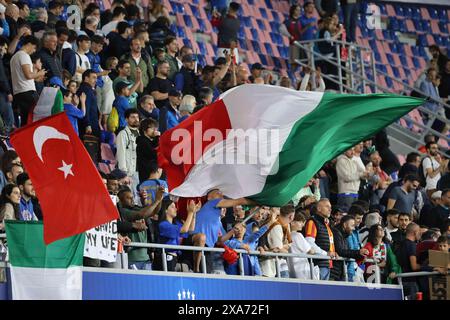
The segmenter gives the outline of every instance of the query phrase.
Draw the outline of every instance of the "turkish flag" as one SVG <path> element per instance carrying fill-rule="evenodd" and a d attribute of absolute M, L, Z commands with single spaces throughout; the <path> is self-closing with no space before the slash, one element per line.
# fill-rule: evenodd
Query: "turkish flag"
<path fill-rule="evenodd" d="M 78 234 L 118 218 L 119 214 L 94 164 L 64 112 L 32 123 L 22 128 L 12 134 L 11 141 L 31 179 L 42 208 L 44 219 L 44 242 L 48 244 L 57 240 Z"/>

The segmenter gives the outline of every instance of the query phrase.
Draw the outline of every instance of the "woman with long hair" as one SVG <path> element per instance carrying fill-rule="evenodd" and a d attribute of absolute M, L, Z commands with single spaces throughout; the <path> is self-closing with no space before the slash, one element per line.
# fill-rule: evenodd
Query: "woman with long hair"
<path fill-rule="evenodd" d="M 381 283 L 385 283 L 392 284 L 396 274 L 402 273 L 401 268 L 397 261 L 396 257 L 386 240 L 384 229 L 380 224 L 376 224 L 370 227 L 366 245 L 364 246 L 370 253 L 365 257 L 376 261 L 376 265 L 371 262 L 365 262 L 365 277 L 366 281 L 375 271 L 379 267 Z"/>
<path fill-rule="evenodd" d="M 21 197 L 20 189 L 17 185 L 13 184 L 7 184 L 3 189 L 0 198 L 0 230 L 4 230 L 4 220 L 20 220 L 20 212 L 19 205 Z"/>
<path fill-rule="evenodd" d="M 195 215 L 201 207 L 201 202 L 195 203 L 192 199 L 187 206 L 187 216 L 185 221 L 183 222 L 177 219 L 177 208 L 175 204 L 172 200 L 163 200 L 163 201 L 159 216 L 159 233 L 158 242 L 162 244 L 176 245 L 180 245 L 181 241 L 181 238 L 188 238 L 189 232 L 193 232 L 195 228 Z M 175 268 L 178 261 L 178 257 L 181 255 L 181 251 L 168 249 L 166 251 L 167 271 L 175 271 Z"/>

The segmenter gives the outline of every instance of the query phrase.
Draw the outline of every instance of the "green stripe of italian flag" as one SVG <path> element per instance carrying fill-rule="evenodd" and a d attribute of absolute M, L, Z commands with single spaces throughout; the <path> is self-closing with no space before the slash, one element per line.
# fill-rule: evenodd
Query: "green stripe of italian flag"
<path fill-rule="evenodd" d="M 46 246 L 43 239 L 43 222 L 6 221 L 6 227 L 8 250 L 10 265 L 12 288 L 12 299 L 17 300 L 82 300 L 82 269 L 85 233 L 54 242 Z"/>
<path fill-rule="evenodd" d="M 158 160 L 167 173 L 170 192 L 175 195 L 183 197 L 195 197 L 203 195 L 210 189 L 218 188 L 229 198 L 249 197 L 261 204 L 280 206 L 286 204 L 326 162 L 334 158 L 352 146 L 375 133 L 422 104 L 424 99 L 388 94 L 355 95 L 297 91 L 280 87 L 265 85 L 243 85 L 228 91 L 222 95 L 218 101 L 196 113 L 178 126 L 165 133 L 161 138 Z M 199 147 L 198 136 L 203 136 L 203 141 Z M 245 159 L 240 163 L 230 159 Z"/>

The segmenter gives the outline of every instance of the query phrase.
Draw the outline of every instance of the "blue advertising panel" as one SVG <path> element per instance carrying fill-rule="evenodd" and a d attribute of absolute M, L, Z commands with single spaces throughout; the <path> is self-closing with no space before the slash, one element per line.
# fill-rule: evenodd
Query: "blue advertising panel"
<path fill-rule="evenodd" d="M 167 275 L 167 273 L 148 273 L 136 271 L 129 272 L 96 272 L 84 271 L 83 276 L 83 300 L 107 299 L 122 300 L 134 299 L 171 300 L 300 300 L 342 299 L 357 300 L 402 300 L 401 288 L 397 286 L 390 286 L 382 285 L 377 288 L 372 285 L 360 285 L 327 281 L 272 280 L 262 278 L 254 279 L 239 279 L 239 277 L 218 277 L 195 274 L 191 275 L 179 274 Z"/>

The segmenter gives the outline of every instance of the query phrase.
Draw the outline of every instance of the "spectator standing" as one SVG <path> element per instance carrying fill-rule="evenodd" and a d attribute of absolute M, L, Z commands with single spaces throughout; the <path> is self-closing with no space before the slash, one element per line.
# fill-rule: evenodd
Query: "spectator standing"
<path fill-rule="evenodd" d="M 181 102 L 182 97 L 182 93 L 172 88 L 169 93 L 169 102 L 161 109 L 159 121 L 159 126 L 161 133 L 163 133 L 168 130 L 176 126 L 180 123 L 181 116 L 178 108 Z"/>
<path fill-rule="evenodd" d="M 426 184 L 425 189 L 427 194 L 429 198 L 437 189 L 437 184 L 441 177 L 441 172 L 442 168 L 445 163 L 441 156 L 438 152 L 439 148 L 437 143 L 431 142 L 426 145 L 427 155 L 422 161 L 423 170 L 423 174 L 426 179 Z"/>
<path fill-rule="evenodd" d="M 382 159 L 380 166 L 382 170 L 383 170 L 395 180 L 397 180 L 397 173 L 400 169 L 400 164 L 398 158 L 390 149 L 390 143 L 385 128 L 375 135 L 374 142 L 375 147 Z"/>
<path fill-rule="evenodd" d="M 312 248 L 308 241 L 306 241 L 302 233 L 301 233 L 306 222 L 306 217 L 300 212 L 296 212 L 293 221 L 290 223 L 292 243 L 289 249 L 289 253 L 298 254 L 308 254 L 312 255 L 316 253 Z M 312 278 L 311 275 L 310 265 L 307 258 L 297 258 L 289 257 L 288 260 L 289 269 L 291 278 L 308 279 L 312 279 L 319 280 L 319 271 L 317 265 L 314 269 Z"/>
<path fill-rule="evenodd" d="M 363 248 L 358 250 L 350 249 L 347 240 L 351 235 L 355 229 L 355 219 L 352 215 L 347 215 L 342 218 L 340 222 L 336 227 L 332 229 L 335 248 L 337 253 L 340 257 L 351 258 L 357 260 L 361 259 L 368 254 L 368 250 Z M 346 277 L 343 264 L 347 262 L 339 261 L 334 261 L 332 270 L 331 268 L 331 273 L 330 278 L 337 281 L 344 281 Z"/>
<path fill-rule="evenodd" d="M 392 209 L 396 209 L 401 212 L 411 214 L 416 200 L 417 194 L 417 189 L 419 186 L 419 178 L 414 175 L 407 175 L 403 181 L 403 185 L 396 187 L 390 192 L 387 204 L 387 210 Z"/>
<path fill-rule="evenodd" d="M 168 63 L 170 67 L 167 77 L 172 83 L 175 79 L 175 75 L 179 72 L 179 66 L 178 61 L 176 57 L 177 54 L 179 49 L 178 44 L 176 37 L 168 36 L 165 41 L 165 46 L 166 50 L 165 59 Z"/>
<path fill-rule="evenodd" d="M 118 113 L 119 119 L 119 124 L 118 131 L 119 131 L 125 128 L 126 124 L 125 115 L 126 110 L 130 109 L 131 107 L 128 99 L 130 95 L 130 91 L 127 83 L 123 82 L 118 82 L 115 88 L 117 96 L 113 103 L 113 105 L 116 109 Z"/>
<path fill-rule="evenodd" d="M 266 251 L 277 253 L 288 253 L 292 241 L 289 228 L 289 224 L 293 221 L 295 213 L 295 208 L 291 205 L 287 205 L 280 208 L 280 214 L 277 221 L 270 226 L 264 240 L 261 240 L 260 245 Z M 263 276 L 270 277 L 276 277 L 278 268 L 281 278 L 289 278 L 289 271 L 287 261 L 285 258 L 279 258 L 278 261 L 274 258 L 266 258 L 260 258 L 260 264 Z"/>
<path fill-rule="evenodd" d="M 338 205 L 347 207 L 350 207 L 352 203 L 358 199 L 358 194 L 360 183 L 360 179 L 368 176 L 368 171 L 361 171 L 356 162 L 352 160 L 353 156 L 353 148 L 348 150 L 342 155 L 338 157 L 336 165 L 336 170 L 338 178 Z"/>
<path fill-rule="evenodd" d="M 145 204 L 149 205 L 155 201 L 156 193 L 159 187 L 163 187 L 165 191 L 164 194 L 164 198 L 168 198 L 168 186 L 166 181 L 161 179 L 162 173 L 162 169 L 157 167 L 157 163 L 152 162 L 148 171 L 149 173 L 146 179 L 140 183 L 139 188 L 139 192 L 145 192 L 146 194 Z"/>
<path fill-rule="evenodd" d="M 139 222 L 145 224 L 145 220 L 157 214 L 161 205 L 163 190 L 159 189 L 154 203 L 148 206 L 142 208 L 134 206 L 133 197 L 133 193 L 128 189 L 123 189 L 118 194 L 119 202 L 118 206 L 121 219 L 133 223 Z M 129 269 L 148 270 L 152 270 L 152 266 L 147 248 L 132 248 L 128 253 Z M 134 242 L 143 243 L 148 243 L 148 238 L 147 233 L 145 229 L 141 231 L 129 234 L 130 239 Z"/>
<path fill-rule="evenodd" d="M 53 0 L 49 2 L 48 9 L 48 19 L 47 24 L 50 29 L 54 29 L 56 24 L 60 19 L 60 17 L 63 12 L 64 8 L 64 4 L 62 2 L 55 0 Z"/>
<path fill-rule="evenodd" d="M 141 88 L 138 88 L 137 91 L 140 94 L 147 93 L 148 86 L 150 79 L 154 77 L 154 70 L 149 60 L 147 62 L 142 55 L 141 41 L 136 37 L 131 40 L 130 46 L 131 50 L 129 53 L 125 54 L 124 59 L 129 62 L 131 70 L 130 79 L 132 82 L 137 83 L 138 81 L 136 74 L 137 67 L 141 70 L 141 74 L 142 84 Z"/>
<path fill-rule="evenodd" d="M 348 209 L 348 215 L 354 217 L 355 223 L 355 228 L 350 235 L 346 238 L 348 245 L 349 249 L 354 250 L 359 250 L 362 246 L 359 240 L 359 232 L 361 224 L 363 219 L 364 214 L 364 210 L 360 205 L 354 204 Z M 359 268 L 357 263 L 353 262 L 347 262 L 348 281 L 353 282 L 356 278 L 356 274 L 358 270 L 361 271 Z"/>
<path fill-rule="evenodd" d="M 305 239 L 309 242 L 316 253 L 320 255 L 327 255 L 331 258 L 334 258 L 338 256 L 335 250 L 333 233 L 329 224 L 329 218 L 331 214 L 331 204 L 329 200 L 324 198 L 319 201 L 317 205 L 316 213 L 311 216 L 306 225 L 305 232 Z M 333 266 L 333 260 L 318 260 L 313 263 L 319 266 L 320 272 L 320 280 L 328 280 L 330 276 L 330 270 Z"/>
<path fill-rule="evenodd" d="M 92 134 L 100 139 L 99 113 L 98 109 L 96 93 L 95 88 L 97 80 L 97 73 L 90 68 L 83 73 L 82 78 L 82 82 L 78 90 L 77 95 L 80 96 L 83 92 L 86 96 L 86 115 L 81 123 L 80 128 L 81 126 L 80 135 L 82 136 L 85 134 Z"/>
<path fill-rule="evenodd" d="M 0 115 L 3 120 L 5 128 L 5 133 L 8 134 L 12 129 L 14 125 L 14 117 L 13 110 L 11 104 L 13 99 L 11 87 L 9 81 L 9 79 L 6 74 L 4 62 L 3 57 L 7 52 L 8 48 L 7 39 L 3 37 L 0 37 Z"/>
<path fill-rule="evenodd" d="M 339 1 L 337 0 L 315 0 L 315 6 L 320 16 L 320 17 L 324 18 L 330 16 L 335 13 L 338 13 L 340 8 L 339 7 Z"/>
<path fill-rule="evenodd" d="M 371 262 L 365 262 L 365 278 L 368 283 L 373 283 L 369 277 L 375 272 L 379 272 L 380 276 L 380 283 L 385 283 L 392 284 L 396 275 L 403 271 L 397 261 L 397 259 L 390 246 L 385 240 L 385 232 L 383 227 L 379 224 L 376 224 L 370 227 L 367 244 L 363 247 L 368 251 L 367 258 L 377 261 L 375 265 Z"/>
<path fill-rule="evenodd" d="M 158 125 L 157 121 L 151 118 L 148 118 L 141 121 L 139 131 L 140 129 L 140 135 L 136 138 L 137 147 L 136 145 L 137 164 L 136 164 L 139 175 L 139 180 L 141 183 L 148 179 L 150 175 L 152 167 L 157 165 L 157 154 L 156 149 L 159 144 L 159 139 L 160 133 L 158 130 Z"/>
<path fill-rule="evenodd" d="M 240 9 L 240 5 L 235 2 L 231 2 L 229 6 L 228 12 L 226 16 L 221 17 L 217 11 L 213 13 L 213 17 L 211 23 L 214 27 L 218 28 L 218 42 L 217 44 L 218 48 L 217 57 L 223 57 L 228 54 L 234 57 L 234 61 L 237 65 L 239 62 L 238 43 L 238 39 L 237 35 L 240 28 L 241 23 L 238 16 L 238 13 Z"/>
<path fill-rule="evenodd" d="M 391 242 L 392 242 L 392 238 L 391 234 L 397 232 L 399 224 L 398 220 L 400 212 L 395 209 L 391 209 L 386 211 L 386 238 Z"/>
<path fill-rule="evenodd" d="M 55 76 L 62 80 L 62 66 L 60 61 L 57 55 L 57 42 L 58 44 L 57 33 L 54 31 L 48 31 L 44 33 L 42 40 L 43 46 L 39 52 L 40 57 L 42 62 L 43 68 L 49 72 L 46 75 L 48 79 L 49 79 Z"/>
<path fill-rule="evenodd" d="M 110 32 L 107 37 L 109 44 L 105 53 L 106 56 L 109 57 L 113 56 L 119 58 L 129 51 L 130 45 L 129 38 L 132 32 L 131 26 L 125 21 L 122 21 L 117 24 L 117 32 Z"/>
<path fill-rule="evenodd" d="M 397 253 L 397 251 L 401 243 L 406 237 L 406 230 L 411 221 L 411 218 L 409 214 L 405 213 L 401 213 L 399 214 L 398 223 L 398 230 L 395 232 L 391 233 L 393 248 L 395 253 Z"/>
<path fill-rule="evenodd" d="M 158 62 L 157 67 L 157 73 L 155 77 L 150 80 L 149 86 L 149 90 L 151 94 L 154 98 L 156 106 L 160 109 L 166 105 L 169 101 L 169 93 L 174 87 L 173 83 L 168 79 L 170 67 L 169 63 L 165 61 L 161 61 L 163 62 Z"/>
<path fill-rule="evenodd" d="M 299 41 L 306 41 L 315 40 L 317 37 L 318 27 L 317 23 L 317 19 L 315 15 L 315 6 L 313 1 L 309 0 L 304 2 L 303 7 L 304 13 L 300 18 L 301 28 Z M 308 57 L 308 62 L 311 52 L 305 52 L 301 51 L 301 59 Z"/>
<path fill-rule="evenodd" d="M 86 70 L 91 69 L 91 65 L 88 57 L 86 54 L 89 50 L 91 46 L 91 41 L 89 37 L 85 35 L 79 35 L 76 41 L 77 45 L 76 58 L 76 67 L 75 80 L 79 83 L 83 82 L 82 81 L 82 75 Z M 99 78 L 98 74 L 97 76 L 97 80 Z"/>
<path fill-rule="evenodd" d="M 212 189 L 207 194 L 207 201 L 196 215 L 196 224 L 193 237 L 192 239 L 195 246 L 200 246 L 205 245 L 211 248 L 213 248 L 218 240 L 222 228 L 221 223 L 221 209 L 241 205 L 250 205 L 254 203 L 245 198 L 235 199 L 224 199 L 221 191 L 217 189 Z M 194 272 L 199 272 L 200 266 L 201 255 L 200 252 L 194 255 Z M 213 264 L 214 255 L 207 255 L 207 267 L 209 271 L 212 270 Z"/>
<path fill-rule="evenodd" d="M 407 174 L 413 174 L 417 175 L 419 166 L 420 166 L 421 160 L 420 154 L 416 152 L 412 152 L 407 155 L 406 160 L 406 161 L 402 166 L 399 172 L 398 177 L 399 179 L 403 179 Z"/>
<path fill-rule="evenodd" d="M 28 115 L 31 108 L 38 100 L 38 96 L 35 85 L 34 80 L 42 80 L 46 74 L 46 70 L 34 71 L 30 56 L 35 52 L 38 45 L 38 40 L 33 36 L 25 36 L 22 40 L 22 47 L 11 59 L 10 63 L 11 69 L 11 77 L 14 97 L 13 98 L 13 108 L 19 112 L 23 126 L 27 123 Z"/>
<path fill-rule="evenodd" d="M 448 222 L 449 222 L 450 218 L 450 189 L 444 189 L 441 194 L 440 203 L 431 209 L 430 216 L 428 220 L 426 225 L 431 228 L 439 228 L 442 232 L 446 232 L 445 227 Z"/>
<path fill-rule="evenodd" d="M 139 182 L 138 173 L 136 169 L 137 154 L 136 149 L 137 147 L 136 140 L 139 135 L 139 114 L 137 109 L 130 108 L 125 111 L 125 117 L 127 124 L 125 129 L 121 130 L 117 136 L 117 146 L 116 159 L 120 170 L 124 171 L 131 180 L 131 188 L 136 200 L 137 196 L 136 188 Z"/>
<path fill-rule="evenodd" d="M 301 13 L 301 7 L 297 4 L 295 4 L 290 7 L 289 12 L 289 18 L 285 20 L 283 24 L 280 25 L 280 33 L 285 36 L 289 38 L 290 45 L 289 50 L 290 64 L 293 66 L 297 66 L 296 59 L 300 59 L 300 48 L 293 43 L 296 41 L 300 41 L 302 29 L 302 24 L 300 19 Z"/>
<path fill-rule="evenodd" d="M 70 90 L 65 90 L 63 93 L 63 104 L 64 110 L 78 136 L 79 134 L 78 125 L 78 121 L 84 118 L 86 114 L 86 97 L 85 92 L 81 94 L 79 99 L 77 95 L 73 94 Z M 78 108 L 78 101 L 79 100 L 81 106 L 81 109 Z"/>
<path fill-rule="evenodd" d="M 171 200 L 163 200 L 159 218 L 160 220 L 158 227 L 159 227 L 159 237 L 158 242 L 163 244 L 174 245 L 180 245 L 180 238 L 187 238 L 188 232 L 192 232 L 195 227 L 195 216 L 201 205 L 200 200 L 196 205 L 192 199 L 187 206 L 187 217 L 183 223 L 176 219 L 177 215 L 177 209 L 175 203 Z M 179 257 L 181 255 L 181 251 L 167 249 L 166 252 L 167 271 L 174 271 Z"/>
<path fill-rule="evenodd" d="M 117 95 L 116 87 L 119 82 L 124 82 L 128 84 L 130 90 L 130 95 L 128 98 L 129 103 L 132 108 L 137 108 L 137 99 L 138 95 L 137 92 L 139 89 L 142 93 L 143 90 L 141 78 L 142 72 L 140 68 L 136 68 L 136 73 L 135 78 L 139 81 L 135 82 L 130 80 L 131 72 L 131 66 L 129 62 L 125 60 L 120 60 L 117 66 L 118 76 L 114 79 L 113 84 L 114 93 Z"/>
<path fill-rule="evenodd" d="M 112 20 L 103 26 L 101 30 L 104 35 L 108 37 L 108 34 L 114 30 L 116 30 L 118 26 L 118 23 L 124 21 L 127 14 L 125 8 L 121 6 L 116 6 L 113 11 Z"/>
<path fill-rule="evenodd" d="M 184 96 L 185 95 L 197 95 L 198 76 L 196 75 L 194 70 L 195 66 L 195 60 L 193 55 L 185 55 L 182 59 L 183 66 L 180 70 L 175 76 L 175 86 L 177 90 L 182 92 Z"/>
<path fill-rule="evenodd" d="M 368 165 L 368 169 L 371 173 L 370 182 L 371 187 L 372 185 L 372 194 L 370 200 L 371 205 L 378 205 L 383 195 L 387 188 L 393 181 L 391 177 L 380 167 L 382 159 L 377 151 L 374 151 L 370 156 L 371 161 Z"/>
<path fill-rule="evenodd" d="M 437 185 L 438 190 L 450 189 L 450 160 L 447 164 L 447 167 L 446 172 L 441 178 L 438 182 Z"/>

